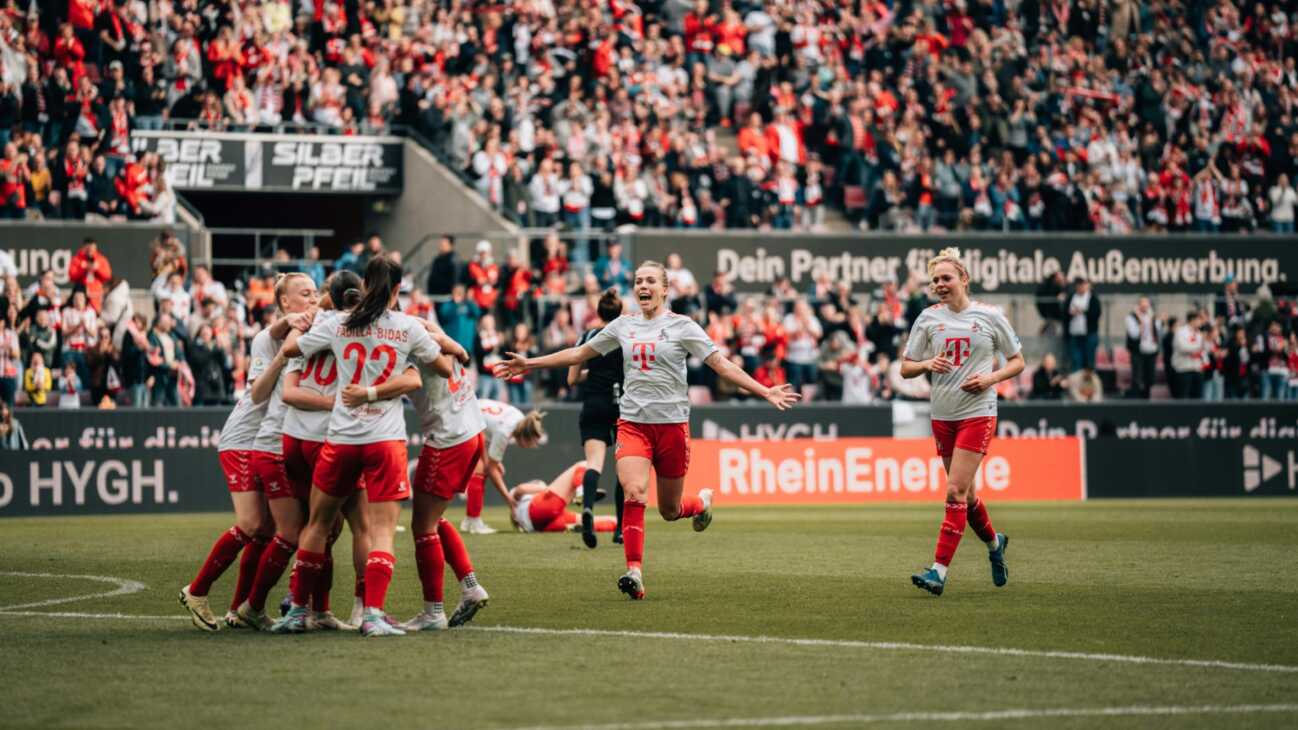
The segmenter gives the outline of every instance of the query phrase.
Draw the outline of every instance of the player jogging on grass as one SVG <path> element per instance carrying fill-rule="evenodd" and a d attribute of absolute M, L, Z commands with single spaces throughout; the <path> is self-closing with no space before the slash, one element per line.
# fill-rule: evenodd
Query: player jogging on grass
<path fill-rule="evenodd" d="M 193 625 L 202 630 L 215 631 L 220 628 L 207 599 L 211 586 L 242 553 L 236 587 L 230 608 L 223 619 L 232 628 L 241 625 L 235 611 L 251 591 L 260 560 L 274 529 L 267 506 L 263 483 L 255 474 L 252 466 L 258 431 L 267 411 L 268 399 L 254 400 L 253 394 L 260 390 L 269 392 L 279 374 L 267 372 L 276 355 L 279 340 L 284 339 L 292 327 L 306 328 L 311 321 L 306 314 L 294 314 L 280 319 L 256 335 L 251 344 L 248 377 L 251 384 L 229 415 L 222 429 L 219 450 L 220 465 L 225 475 L 236 517 L 235 523 L 214 544 L 195 578 L 180 590 L 179 602 L 189 611 Z M 286 276 L 277 283 L 277 292 L 286 284 Z"/>
<path fill-rule="evenodd" d="M 621 348 L 624 362 L 624 389 L 620 404 L 617 440 L 617 469 L 626 497 L 623 513 L 624 552 L 628 571 L 618 580 L 618 588 L 636 601 L 645 597 L 642 569 L 644 542 L 644 516 L 651 469 L 656 473 L 658 510 L 668 522 L 692 516 L 695 531 L 706 530 L 712 519 L 712 489 L 703 489 L 697 496 L 683 497 L 684 480 L 689 464 L 689 405 L 685 364 L 690 355 L 700 358 L 722 378 L 759 396 L 784 411 L 801 397 L 786 384 L 767 389 L 721 355 L 701 327 L 691 319 L 672 313 L 666 307 L 667 285 L 665 268 L 657 262 L 645 261 L 636 269 L 633 289 L 641 312 L 617 318 L 585 344 L 538 358 L 525 358 L 513 352 L 497 367 L 498 377 L 515 377 L 537 368 L 571 367 Z"/>
<path fill-rule="evenodd" d="M 513 488 L 511 494 L 517 502 L 511 516 L 518 529 L 526 533 L 559 532 L 568 531 L 579 525 L 588 511 L 584 511 L 581 515 L 567 510 L 567 504 L 571 501 L 577 489 L 584 486 L 584 478 L 589 472 L 586 462 L 576 462 L 549 483 L 539 480 L 525 482 Z M 615 517 L 592 518 L 590 529 L 594 532 L 613 532 L 617 525 Z"/>
<path fill-rule="evenodd" d="M 492 400 L 483 400 L 478 402 L 486 426 L 484 455 L 476 468 L 466 490 L 466 518 L 461 522 L 460 530 L 475 535 L 493 534 L 497 531 L 485 523 L 481 517 L 484 499 L 485 481 L 489 480 L 507 502 L 509 491 L 504 480 L 503 459 L 509 444 L 516 444 L 521 448 L 536 448 L 545 440 L 546 436 L 542 423 L 544 412 L 532 411 L 526 414 L 514 406 Z"/>
<path fill-rule="evenodd" d="M 602 495 L 598 486 L 608 447 L 614 445 L 619 414 L 618 401 L 622 387 L 624 369 L 621 349 L 616 348 L 581 365 L 570 366 L 567 381 L 578 387 L 582 404 L 579 420 L 580 435 L 586 459 L 583 480 L 580 486 L 582 494 L 581 533 L 584 544 L 589 548 L 595 548 L 597 544 L 593 506 Z M 616 290 L 611 288 L 601 295 L 597 307 L 600 325 L 584 333 L 577 346 L 586 344 L 605 327 L 622 314 L 623 304 Z M 618 527 L 621 523 L 624 496 L 621 484 L 615 480 L 615 505 Z M 613 539 L 615 543 L 621 543 L 620 531 L 615 528 Z"/>
<path fill-rule="evenodd" d="M 278 355 L 272 369 L 283 368 L 257 439 L 278 434 L 283 455 L 274 466 L 288 486 L 275 490 L 267 489 L 267 498 L 276 526 L 276 536 L 263 554 L 251 594 L 237 609 L 238 618 L 249 627 L 264 631 L 273 624 L 263 610 L 270 591 L 282 576 L 298 547 L 297 543 L 308 516 L 312 468 L 325 441 L 338 384 L 338 366 L 330 351 L 319 352 L 309 360 Z M 322 574 L 311 599 L 313 611 L 308 615 L 308 630 L 354 630 L 361 616 L 363 580 L 357 579 L 352 624 L 339 621 L 328 608 L 333 579 L 332 549 L 342 526 L 337 524 L 328 538 Z M 370 542 L 364 517 L 366 492 L 360 488 L 343 508 L 352 533 L 354 567 L 357 577 L 362 576 Z M 355 273 L 344 270 L 332 274 L 318 303 L 323 310 L 348 309 L 359 301 L 362 282 Z M 334 300 L 347 306 L 333 307 Z"/>
<path fill-rule="evenodd" d="M 397 397 L 402 391 L 411 393 L 424 438 L 413 482 L 414 498 L 411 532 L 414 539 L 417 568 L 424 599 L 424 609 L 400 627 L 407 631 L 440 630 L 466 623 L 488 602 L 488 594 L 476 579 L 467 549 L 453 525 L 442 517 L 454 495 L 465 491 L 483 454 L 485 425 L 473 387 L 463 366 L 471 357 L 432 323 L 424 323 L 445 354 L 446 377 L 438 373 L 433 366 L 421 365 L 410 384 L 390 380 L 376 389 L 378 398 Z M 443 609 L 445 562 L 450 562 L 461 584 L 461 601 L 448 621 Z M 363 404 L 366 393 L 360 386 L 346 386 L 341 396 L 344 405 Z"/>
<path fill-rule="evenodd" d="M 934 562 L 930 568 L 912 576 L 913 585 L 940 596 L 945 586 L 947 569 L 968 523 L 988 547 L 993 582 L 997 587 L 1005 585 L 1009 576 L 1004 557 L 1008 541 L 1005 534 L 995 532 L 984 504 L 975 493 L 975 474 L 995 432 L 997 408 L 995 384 L 1019 375 L 1025 366 L 1018 337 L 1000 310 L 971 300 L 968 293 L 970 277 L 957 248 L 946 248 L 927 263 L 931 289 L 940 301 L 924 310 L 913 325 L 901 365 L 901 375 L 909 379 L 928 372 L 932 378 L 932 431 L 948 476 L 944 519 L 939 533 Z M 1004 367 L 995 369 L 997 354 L 1006 358 Z"/>
<path fill-rule="evenodd" d="M 331 415 L 328 436 L 313 470 L 310 515 L 300 539 L 291 586 L 292 602 L 289 612 L 270 629 L 276 633 L 299 633 L 305 630 L 309 600 L 324 568 L 325 546 L 340 510 L 364 476 L 372 547 L 365 566 L 365 610 L 361 629 L 364 636 L 404 635 L 404 631 L 389 623 L 383 609 L 395 565 L 394 538 L 401 502 L 411 496 L 406 474 L 406 432 L 400 399 L 377 400 L 375 387 L 405 372 L 408 362 L 432 363 L 442 353 L 420 320 L 391 310 L 396 304 L 402 273 L 401 266 L 384 254 L 371 259 L 366 268 L 362 301 L 349 313 L 321 314 L 308 332 L 285 343 L 286 354 L 308 358 L 328 348 L 338 362 L 341 382 L 367 388 L 366 405 L 350 409 L 337 400 Z"/>

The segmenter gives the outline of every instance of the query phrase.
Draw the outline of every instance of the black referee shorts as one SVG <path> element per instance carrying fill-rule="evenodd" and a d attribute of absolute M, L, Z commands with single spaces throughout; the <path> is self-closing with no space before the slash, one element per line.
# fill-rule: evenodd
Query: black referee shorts
<path fill-rule="evenodd" d="M 599 440 L 610 446 L 615 442 L 616 426 L 619 416 L 619 407 L 617 401 L 611 398 L 602 398 L 597 397 L 584 400 L 579 419 L 579 425 L 582 443 L 591 440 Z"/>

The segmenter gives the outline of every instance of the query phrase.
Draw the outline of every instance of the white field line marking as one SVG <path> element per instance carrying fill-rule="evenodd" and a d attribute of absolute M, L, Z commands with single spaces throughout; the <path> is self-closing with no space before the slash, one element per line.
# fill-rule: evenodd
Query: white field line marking
<path fill-rule="evenodd" d="M 796 646 L 849 648 L 892 651 L 906 651 L 960 654 L 978 654 L 1103 662 L 1193 667 L 1200 668 L 1266 672 L 1298 673 L 1298 666 L 1189 659 L 1175 659 L 1126 655 L 971 646 L 922 644 L 901 642 L 878 642 L 854 640 L 807 639 L 756 635 L 721 635 L 588 629 L 560 629 L 496 626 L 466 626 L 468 630 L 526 634 L 663 639 L 710 642 L 777 644 Z"/>
<path fill-rule="evenodd" d="M 956 722 L 1091 717 L 1161 716 L 1220 714 L 1281 713 L 1298 712 L 1298 703 L 1264 705 L 1139 706 L 1088 708 L 1011 709 L 977 712 L 906 712 L 886 714 L 844 714 L 840 715 L 702 719 L 571 726 L 532 726 L 513 730 L 687 730 L 694 729 L 781 726 L 800 726 L 885 723 L 890 722 Z"/>
<path fill-rule="evenodd" d="M 178 620 L 189 621 L 190 617 L 186 615 L 137 615 L 117 613 L 91 613 L 67 612 L 20 611 L 0 610 L 0 616 L 64 618 L 121 620 Z"/>
<path fill-rule="evenodd" d="M 0 607 L 0 612 L 10 612 L 25 609 L 56 605 L 98 598 L 106 598 L 131 594 L 139 592 L 146 588 L 145 584 L 137 581 L 105 576 L 83 575 L 71 575 L 44 573 L 16 572 L 2 571 L 0 576 L 35 578 L 51 578 L 85 580 L 113 584 L 117 587 L 111 591 L 83 595 Z"/>

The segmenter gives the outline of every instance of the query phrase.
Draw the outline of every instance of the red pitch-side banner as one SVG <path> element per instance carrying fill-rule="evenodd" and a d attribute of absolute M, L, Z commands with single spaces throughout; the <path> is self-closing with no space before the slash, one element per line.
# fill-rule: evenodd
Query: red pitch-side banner
<path fill-rule="evenodd" d="M 946 474 L 930 439 L 843 438 L 832 441 L 804 439 L 756 442 L 691 441 L 691 465 L 686 484 L 687 494 L 706 487 L 716 490 L 719 502 L 727 505 L 876 503 L 941 499 L 946 487 Z M 976 485 L 980 492 L 1000 500 L 1084 500 L 1082 443 L 1074 437 L 1047 439 L 995 439 L 977 474 Z"/>

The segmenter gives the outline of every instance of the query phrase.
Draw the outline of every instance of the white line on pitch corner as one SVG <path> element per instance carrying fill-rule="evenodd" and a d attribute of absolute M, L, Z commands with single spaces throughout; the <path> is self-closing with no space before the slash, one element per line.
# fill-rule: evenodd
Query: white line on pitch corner
<path fill-rule="evenodd" d="M 85 580 L 117 585 L 115 589 L 110 591 L 0 607 L 0 612 L 11 612 L 26 609 L 50 606 L 91 599 L 104 598 L 133 594 L 145 590 L 146 584 L 137 581 L 106 576 L 18 572 L 2 571 L 0 576 L 32 578 L 47 578 Z"/>
<path fill-rule="evenodd" d="M 66 618 L 120 620 L 190 620 L 189 615 L 140 615 L 116 613 L 49 612 L 39 611 L 22 611 L 0 610 L 0 616 Z"/>
<path fill-rule="evenodd" d="M 1208 660 L 1160 658 L 1143 656 L 974 646 L 922 644 L 901 642 L 791 638 L 759 635 L 724 635 L 589 629 L 558 629 L 502 626 L 469 626 L 463 628 L 478 631 L 525 634 L 656 639 L 709 642 L 776 644 L 795 646 L 851 648 L 887 651 L 904 651 L 961 654 L 978 654 L 1118 663 L 1158 665 L 1265 672 L 1298 673 L 1298 666 Z"/>
<path fill-rule="evenodd" d="M 531 726 L 511 730 L 679 730 L 782 726 L 800 726 L 919 722 L 930 723 L 1089 717 L 1172 716 L 1223 714 L 1288 713 L 1298 712 L 1298 704 L 1273 704 L 1265 705 L 1137 706 L 1088 708 L 1007 709 L 990 711 L 916 712 L 769 717 L 673 720 L 569 726 Z"/>

